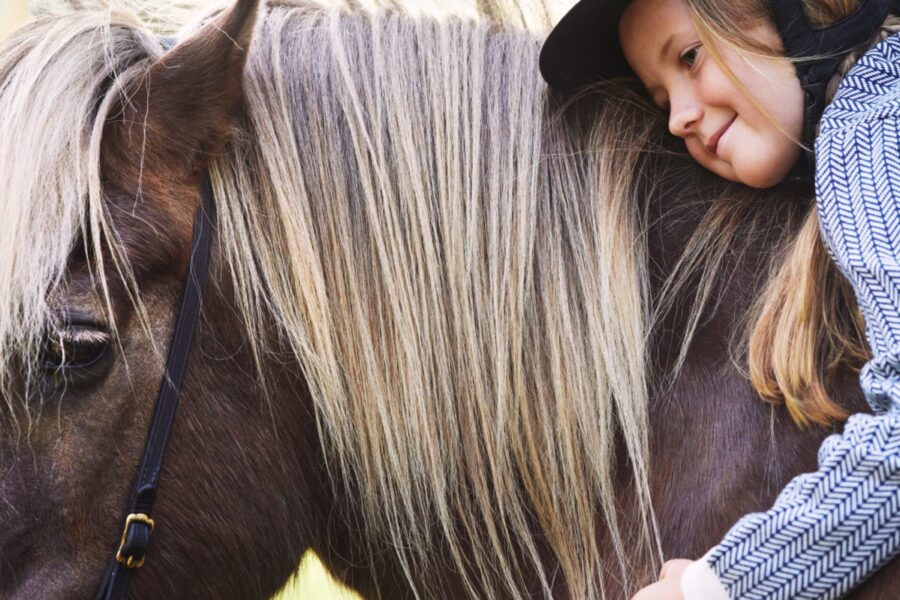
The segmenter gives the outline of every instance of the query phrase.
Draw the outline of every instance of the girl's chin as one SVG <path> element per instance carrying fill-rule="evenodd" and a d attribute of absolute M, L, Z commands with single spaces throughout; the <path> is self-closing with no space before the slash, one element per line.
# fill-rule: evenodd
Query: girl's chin
<path fill-rule="evenodd" d="M 708 164 L 702 164 L 705 168 L 721 178 L 734 182 L 743 183 L 735 171 L 730 164 L 722 160 L 717 160 Z"/>
<path fill-rule="evenodd" d="M 772 187 L 778 184 L 783 178 L 783 176 L 780 177 L 771 173 L 761 174 L 763 175 L 753 174 L 745 175 L 739 174 L 736 180 L 745 185 L 757 189 L 764 189 Z"/>
<path fill-rule="evenodd" d="M 773 187 L 784 181 L 793 166 L 794 162 L 783 162 L 776 165 L 771 165 L 771 168 L 758 170 L 744 175 L 740 180 L 747 186 L 759 189 L 765 189 Z M 788 167 L 784 168 L 787 163 Z"/>
<path fill-rule="evenodd" d="M 698 161 L 706 169 L 723 178 L 730 181 L 740 183 L 752 188 L 763 189 L 774 187 L 784 180 L 799 156 L 788 157 L 783 160 L 775 161 L 771 160 L 761 163 L 754 161 L 747 162 L 742 158 L 752 158 L 743 156 L 738 153 L 734 158 L 735 163 L 720 157 L 711 161 Z"/>

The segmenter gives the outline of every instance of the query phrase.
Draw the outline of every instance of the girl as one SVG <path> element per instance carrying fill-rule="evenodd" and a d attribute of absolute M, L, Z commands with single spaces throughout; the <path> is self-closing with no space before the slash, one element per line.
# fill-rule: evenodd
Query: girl
<path fill-rule="evenodd" d="M 549 36 L 541 56 L 541 70 L 551 86 L 568 92 L 616 76 L 637 75 L 655 104 L 667 112 L 670 133 L 684 139 L 687 150 L 702 166 L 727 179 L 762 189 L 790 180 L 815 184 L 818 224 L 828 254 L 852 285 L 865 322 L 866 338 L 873 354 L 860 373 L 862 387 L 875 415 L 851 415 L 842 434 L 829 437 L 819 451 L 819 470 L 793 479 L 768 512 L 746 515 L 702 559 L 667 561 L 657 582 L 638 593 L 634 600 L 757 598 L 835 598 L 845 593 L 900 551 L 900 155 L 900 36 L 896 35 L 900 6 L 886 0 L 581 0 Z M 810 400 L 782 392 L 794 416 L 820 422 L 841 412 L 824 398 Z M 775 362 L 777 357 L 751 353 L 751 362 Z"/>

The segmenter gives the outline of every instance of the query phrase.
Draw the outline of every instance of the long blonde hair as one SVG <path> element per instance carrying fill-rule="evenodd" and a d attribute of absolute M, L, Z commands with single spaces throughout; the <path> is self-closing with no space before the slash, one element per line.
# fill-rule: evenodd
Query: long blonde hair
<path fill-rule="evenodd" d="M 848 413 L 832 399 L 831 389 L 840 370 L 849 368 L 858 371 L 870 355 L 864 336 L 864 322 L 857 306 L 852 288 L 829 256 L 819 233 L 819 221 L 814 201 L 807 197 L 797 197 L 796 201 L 806 207 L 806 214 L 793 239 L 782 251 L 774 253 L 768 282 L 751 311 L 742 337 L 736 339 L 735 355 L 740 369 L 746 357 L 746 368 L 754 389 L 769 401 L 785 404 L 794 420 L 802 426 L 811 423 L 828 424 L 845 419 Z M 738 87 L 753 101 L 753 96 L 728 68 L 715 48 L 717 43 L 726 43 L 746 53 L 775 57 L 781 49 L 767 47 L 745 33 L 751 26 L 772 18 L 768 4 L 762 0 L 685 0 L 699 34 L 711 55 Z M 804 0 L 805 9 L 812 25 L 827 26 L 851 14 L 857 6 L 857 0 Z M 828 86 L 828 101 L 832 98 L 842 78 L 862 55 L 875 44 L 900 29 L 900 18 L 890 15 L 875 36 L 854 50 L 843 60 Z M 701 231 L 696 235 L 710 237 L 710 232 Z"/>

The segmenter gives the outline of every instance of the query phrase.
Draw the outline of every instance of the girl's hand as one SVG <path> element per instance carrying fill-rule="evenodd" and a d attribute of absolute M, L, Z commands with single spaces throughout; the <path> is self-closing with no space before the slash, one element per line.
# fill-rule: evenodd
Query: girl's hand
<path fill-rule="evenodd" d="M 642 589 L 631 600 L 685 600 L 681 590 L 681 578 L 684 571 L 693 561 L 682 559 L 669 560 L 665 562 L 660 572 L 658 582 Z"/>

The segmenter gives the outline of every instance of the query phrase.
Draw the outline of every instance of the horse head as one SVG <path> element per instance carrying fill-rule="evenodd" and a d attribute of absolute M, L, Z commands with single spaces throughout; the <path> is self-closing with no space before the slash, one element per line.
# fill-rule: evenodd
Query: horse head
<path fill-rule="evenodd" d="M 0 596 L 82 598 L 95 593 L 105 566 L 120 543 L 128 497 L 148 432 L 191 253 L 191 228 L 199 203 L 200 178 L 231 137 L 242 103 L 242 74 L 259 3 L 241 0 L 166 52 L 130 14 L 77 11 L 66 16 L 38 19 L 9 41 L 2 56 L 3 153 L 4 243 L 2 342 L 3 425 L 0 440 Z M 273 403 L 263 397 L 256 368 L 213 242 L 212 275 L 204 287 L 203 310 L 165 466 L 164 492 L 156 504 L 151 556 L 131 584 L 134 597 L 271 595 L 293 570 L 312 537 L 315 523 L 328 521 L 312 499 L 326 489 L 317 472 L 303 468 L 318 451 L 317 435 L 307 402 Z M 306 398 L 301 375 L 270 358 L 268 373 L 282 396 Z M 256 575 L 221 572 L 220 564 L 253 563 Z M 306 457 L 279 452 L 282 443 L 309 450 Z M 262 494 L 245 495 L 246 489 L 268 490 Z"/>

